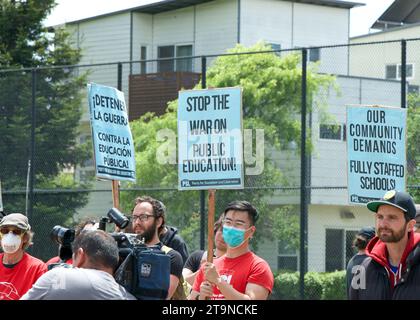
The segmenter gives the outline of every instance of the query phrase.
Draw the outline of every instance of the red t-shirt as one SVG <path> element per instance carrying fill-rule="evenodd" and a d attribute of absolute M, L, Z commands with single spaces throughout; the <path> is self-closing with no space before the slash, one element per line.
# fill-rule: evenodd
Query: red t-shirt
<path fill-rule="evenodd" d="M 0 256 L 0 300 L 17 300 L 27 292 L 41 275 L 47 271 L 47 267 L 44 262 L 26 253 L 25 253 L 19 262 L 11 268 L 5 267 L 3 264 L 3 252 Z"/>
<path fill-rule="evenodd" d="M 271 294 L 274 283 L 274 278 L 270 268 L 267 262 L 253 253 L 254 252 L 248 252 L 236 258 L 229 258 L 225 255 L 215 259 L 213 262 L 222 280 L 226 281 L 236 290 L 241 293 L 245 294 L 247 283 L 251 283 L 259 285 L 267 289 Z M 197 275 L 193 287 L 194 291 L 200 292 L 200 286 L 204 279 L 204 270 L 202 265 Z M 213 288 L 213 300 L 225 299 L 223 295 L 215 285 Z"/>
<path fill-rule="evenodd" d="M 47 267 L 51 264 L 59 263 L 61 260 L 59 256 L 57 256 L 52 258 L 46 262 Z M 65 263 L 71 265 L 72 265 L 72 258 L 71 258 L 67 260 L 66 259 Z"/>

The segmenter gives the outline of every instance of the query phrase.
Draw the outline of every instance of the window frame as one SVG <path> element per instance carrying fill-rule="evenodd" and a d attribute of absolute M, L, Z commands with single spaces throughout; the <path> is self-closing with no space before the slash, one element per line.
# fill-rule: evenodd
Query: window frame
<path fill-rule="evenodd" d="M 319 140 L 331 141 L 335 141 L 339 142 L 342 141 L 346 141 L 346 124 L 344 123 L 338 123 L 340 124 L 334 123 L 320 123 L 318 127 L 319 132 L 318 137 Z M 329 138 L 321 137 L 321 134 L 322 126 L 340 126 L 340 135 L 339 139 Z"/>
<path fill-rule="evenodd" d="M 335 270 L 346 270 L 349 261 L 355 253 L 353 249 L 351 250 L 353 242 L 354 236 L 357 234 L 358 230 L 353 228 L 331 227 L 326 227 L 325 230 L 325 272 L 332 272 Z M 327 249 L 328 244 L 327 241 L 327 232 L 332 230 L 341 232 L 341 246 L 340 251 L 341 249 L 341 268 L 332 270 L 326 267 L 329 265 L 327 258 L 331 258 L 332 255 L 330 255 Z M 334 258 L 338 257 L 335 254 Z"/>
<path fill-rule="evenodd" d="M 385 79 L 390 80 L 401 80 L 401 76 L 402 64 L 400 63 L 393 63 L 389 64 L 385 64 Z M 410 80 L 414 79 L 415 71 L 415 64 L 413 63 L 407 63 L 406 65 L 408 70 L 409 65 L 410 67 L 411 65 L 412 72 L 411 76 L 408 76 L 407 74 L 406 78 L 407 80 L 411 79 Z M 390 67 L 395 67 L 395 73 L 396 77 L 395 78 L 387 77 L 387 68 Z"/>
<path fill-rule="evenodd" d="M 172 58 L 174 60 L 157 61 L 157 72 L 193 72 L 194 68 L 193 60 L 192 58 L 188 59 L 177 60 L 173 58 L 185 57 L 189 56 L 178 56 L 178 47 L 191 47 L 191 57 L 194 53 L 194 47 L 192 43 L 183 43 L 179 44 L 157 45 L 157 59 L 161 59 L 159 50 L 164 47 L 173 47 L 173 54 L 171 57 L 167 56 L 162 58 Z M 187 70 L 178 70 L 180 62 L 188 63 Z M 171 65 L 173 70 L 161 70 L 162 65 L 166 64 Z"/>

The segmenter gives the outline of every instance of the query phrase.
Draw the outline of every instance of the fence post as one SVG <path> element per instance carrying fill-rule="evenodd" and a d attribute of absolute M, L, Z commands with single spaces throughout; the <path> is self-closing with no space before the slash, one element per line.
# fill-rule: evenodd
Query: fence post
<path fill-rule="evenodd" d="M 205 214 L 205 190 L 200 190 L 200 250 L 205 250 L 205 223 L 206 219 Z M 201 59 L 201 67 L 202 81 L 201 79 L 202 85 L 202 89 L 206 89 L 206 67 L 207 61 L 206 56 L 202 56 Z"/>
<path fill-rule="evenodd" d="M 32 223 L 33 212 L 34 202 L 34 180 L 35 172 L 34 174 L 35 168 L 35 137 L 36 115 L 36 80 L 37 72 L 34 67 L 31 72 L 32 80 L 32 87 L 31 110 L 31 127 L 30 150 L 30 165 L 28 165 L 29 175 L 29 187 L 28 185 L 29 193 L 29 205 L 27 213 L 28 220 Z"/>
<path fill-rule="evenodd" d="M 303 301 L 305 297 L 304 292 L 305 285 L 304 282 L 304 277 L 307 270 L 307 216 L 308 214 L 306 178 L 307 161 L 306 156 L 306 117 L 307 97 L 306 93 L 307 87 L 307 50 L 305 47 L 302 51 L 302 63 L 301 94 L 301 182 L 300 199 L 301 205 L 300 228 L 300 296 Z"/>
<path fill-rule="evenodd" d="M 122 63 L 120 62 L 118 63 L 117 84 L 117 89 L 121 91 L 122 89 Z"/>
<path fill-rule="evenodd" d="M 406 40 L 402 39 L 404 40 L 401 40 L 401 108 L 406 108 L 406 88 L 407 90 L 406 81 L 406 69 L 407 65 L 406 60 Z M 398 74 L 398 69 L 397 72 Z"/>

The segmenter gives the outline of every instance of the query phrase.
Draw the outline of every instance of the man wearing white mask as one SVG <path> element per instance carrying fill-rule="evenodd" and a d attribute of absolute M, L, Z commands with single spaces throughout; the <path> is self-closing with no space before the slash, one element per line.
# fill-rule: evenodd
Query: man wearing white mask
<path fill-rule="evenodd" d="M 25 215 L 18 213 L 14 213 L 4 216 L 0 222 L 0 232 L 1 246 L 3 251 L 0 255 L 1 262 L 0 265 L 0 300 L 17 300 L 28 291 L 40 276 L 48 270 L 45 263 L 25 252 L 31 243 L 33 235 L 31 228 Z"/>
<path fill-rule="evenodd" d="M 252 252 L 249 247 L 249 240 L 254 234 L 256 230 L 255 223 L 258 218 L 258 212 L 248 201 L 233 201 L 225 208 L 223 218 L 223 238 L 227 245 L 227 250 L 225 255 L 215 259 L 213 263 L 206 262 L 200 269 L 196 277 L 190 299 L 198 299 L 203 300 L 208 298 L 212 299 L 241 300 L 263 300 L 267 299 L 273 288 L 274 282 L 274 278 L 270 268 L 267 262 Z"/>

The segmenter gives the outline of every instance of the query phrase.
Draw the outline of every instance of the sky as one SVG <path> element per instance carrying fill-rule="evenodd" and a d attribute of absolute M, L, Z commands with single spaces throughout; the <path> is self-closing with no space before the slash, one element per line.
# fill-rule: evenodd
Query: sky
<path fill-rule="evenodd" d="M 81 19 L 115 11 L 157 2 L 156 0 L 56 0 L 57 5 L 45 22 L 46 26 L 61 24 L 67 22 Z M 353 8 L 350 12 L 350 36 L 353 37 L 371 32 L 370 27 L 389 6 L 394 0 L 351 0 L 350 2 L 366 3 L 365 6 Z"/>

